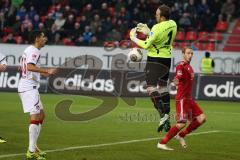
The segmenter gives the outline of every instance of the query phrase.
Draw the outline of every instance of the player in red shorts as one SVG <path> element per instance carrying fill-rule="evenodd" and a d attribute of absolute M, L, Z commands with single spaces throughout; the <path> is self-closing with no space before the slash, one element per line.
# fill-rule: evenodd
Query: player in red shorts
<path fill-rule="evenodd" d="M 171 128 L 163 139 L 158 143 L 157 148 L 165 150 L 174 150 L 166 145 L 175 135 L 175 138 L 179 141 L 182 146 L 182 147 L 186 148 L 187 146 L 184 139 L 185 136 L 196 129 L 200 126 L 206 121 L 206 117 L 203 113 L 202 109 L 199 106 L 192 98 L 192 90 L 194 79 L 194 73 L 192 68 L 190 65 L 191 60 L 193 55 L 193 50 L 189 47 L 185 47 L 182 51 L 183 56 L 183 60 L 180 63 L 176 68 L 176 75 L 173 81 L 177 88 L 176 103 L 176 124 L 173 126 Z M 186 125 L 188 120 L 189 121 L 189 125 L 188 126 L 185 130 L 181 131 Z"/>

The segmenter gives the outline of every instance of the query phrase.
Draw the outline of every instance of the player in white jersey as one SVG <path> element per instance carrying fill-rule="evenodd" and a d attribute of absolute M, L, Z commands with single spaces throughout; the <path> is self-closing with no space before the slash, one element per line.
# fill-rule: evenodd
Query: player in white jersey
<path fill-rule="evenodd" d="M 31 45 L 25 49 L 22 55 L 20 63 L 21 67 L 21 78 L 18 87 L 18 91 L 23 107 L 24 113 L 29 113 L 31 121 L 29 127 L 29 147 L 26 155 L 27 159 L 45 160 L 45 156 L 46 154 L 38 149 L 37 144 L 37 140 L 39 136 L 41 128 L 45 115 L 43 110 L 43 106 L 41 102 L 40 97 L 38 90 L 40 83 L 40 75 L 49 76 L 56 73 L 56 69 L 48 69 L 42 68 L 38 66 L 38 62 L 40 58 L 40 50 L 45 44 L 48 41 L 43 32 L 39 31 L 34 31 L 31 36 L 31 41 L 32 45 Z"/>
<path fill-rule="evenodd" d="M 0 53 L 0 72 L 5 71 L 7 65 L 6 56 Z M 0 143 L 6 143 L 6 140 L 1 137 L 0 138 Z"/>

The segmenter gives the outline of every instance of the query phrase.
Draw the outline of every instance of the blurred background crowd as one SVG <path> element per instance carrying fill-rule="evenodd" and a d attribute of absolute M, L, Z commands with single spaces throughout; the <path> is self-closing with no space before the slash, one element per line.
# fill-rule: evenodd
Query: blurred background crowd
<path fill-rule="evenodd" d="M 138 22 L 146 23 L 151 27 L 155 22 L 155 11 L 159 5 L 164 3 L 170 6 L 172 11 L 171 19 L 175 20 L 178 25 L 178 30 L 186 32 L 191 31 L 201 32 L 199 31 L 213 32 L 217 23 L 222 21 L 228 23 L 230 23 L 234 18 L 238 18 L 239 13 L 240 1 L 238 0 L 0 0 L 0 43 L 11 43 L 24 44 L 28 43 L 29 35 L 32 30 L 44 30 L 48 38 L 48 44 L 61 45 L 94 46 L 100 46 L 107 41 L 120 41 L 124 39 L 129 39 L 128 34 L 130 29 L 136 26 Z"/>

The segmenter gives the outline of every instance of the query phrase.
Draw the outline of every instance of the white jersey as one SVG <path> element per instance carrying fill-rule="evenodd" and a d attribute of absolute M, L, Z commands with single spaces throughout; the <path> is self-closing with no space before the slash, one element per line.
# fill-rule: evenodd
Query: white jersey
<path fill-rule="evenodd" d="M 28 72 L 27 65 L 29 63 L 31 63 L 37 65 L 40 57 L 40 50 L 35 47 L 32 45 L 28 47 L 27 47 L 24 51 L 23 55 L 22 55 L 20 63 L 21 67 L 21 78 L 18 87 L 18 92 L 23 92 L 31 90 L 36 87 L 38 88 L 40 84 L 40 73 L 29 71 Z"/>
<path fill-rule="evenodd" d="M 6 56 L 0 53 L 0 65 L 7 65 Z"/>

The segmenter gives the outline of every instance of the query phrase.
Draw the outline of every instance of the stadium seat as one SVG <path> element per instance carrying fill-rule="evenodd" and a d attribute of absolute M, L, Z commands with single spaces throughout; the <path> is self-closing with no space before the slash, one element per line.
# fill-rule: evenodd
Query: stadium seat
<path fill-rule="evenodd" d="M 240 34 L 240 26 L 236 26 L 238 27 L 234 27 L 232 31 L 232 34 Z"/>
<path fill-rule="evenodd" d="M 186 35 L 186 36 L 185 40 L 190 41 L 196 41 L 197 39 L 197 33 L 194 31 L 188 31 Z"/>
<path fill-rule="evenodd" d="M 182 31 L 178 31 L 176 35 L 176 36 L 175 40 L 178 41 L 184 41 L 185 39 L 185 33 Z"/>
<path fill-rule="evenodd" d="M 173 48 L 178 48 L 179 46 L 178 42 L 173 42 Z"/>
<path fill-rule="evenodd" d="M 206 44 L 205 50 L 210 51 L 215 51 L 216 49 L 215 44 L 216 43 L 210 42 Z"/>
<path fill-rule="evenodd" d="M 110 50 L 114 48 L 118 47 L 119 43 L 118 41 L 105 41 L 103 44 L 104 48 L 108 48 Z"/>
<path fill-rule="evenodd" d="M 209 40 L 209 36 L 207 35 L 210 33 L 203 31 L 201 32 L 199 32 L 199 38 L 198 38 L 200 42 L 207 42 Z"/>
<path fill-rule="evenodd" d="M 227 42 L 229 44 L 240 44 L 240 35 L 236 36 L 230 36 Z"/>
<path fill-rule="evenodd" d="M 2 32 L 6 34 L 13 33 L 13 31 L 10 27 L 6 27 L 2 29 Z"/>
<path fill-rule="evenodd" d="M 76 45 L 70 40 L 72 39 L 66 38 L 64 38 L 63 41 L 64 45 L 71 46 Z"/>
<path fill-rule="evenodd" d="M 186 46 L 190 46 L 190 43 L 188 42 L 179 42 L 179 46 L 181 49 L 185 47 Z"/>
<path fill-rule="evenodd" d="M 226 32 L 228 28 L 228 23 L 223 21 L 218 21 L 215 29 L 216 29 L 216 31 L 222 32 Z"/>
<path fill-rule="evenodd" d="M 223 49 L 223 51 L 227 51 L 238 52 L 240 51 L 240 46 L 235 46 L 237 45 L 233 46 L 235 45 L 225 45 Z"/>
<path fill-rule="evenodd" d="M 240 26 L 240 20 L 239 18 L 236 22 L 236 26 Z"/>
<path fill-rule="evenodd" d="M 223 37 L 221 33 L 219 32 L 214 32 L 210 33 L 210 36 L 209 41 L 216 42 L 221 42 L 223 39 Z"/>
<path fill-rule="evenodd" d="M 132 44 L 132 41 L 128 40 L 123 40 L 119 42 L 118 43 L 118 47 L 122 49 L 124 49 L 131 48 Z"/>
<path fill-rule="evenodd" d="M 192 43 L 192 45 L 191 45 L 194 50 L 204 50 L 204 44 L 200 42 L 194 42 L 196 43 Z"/>

